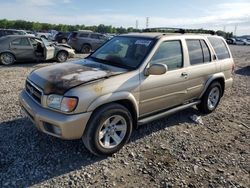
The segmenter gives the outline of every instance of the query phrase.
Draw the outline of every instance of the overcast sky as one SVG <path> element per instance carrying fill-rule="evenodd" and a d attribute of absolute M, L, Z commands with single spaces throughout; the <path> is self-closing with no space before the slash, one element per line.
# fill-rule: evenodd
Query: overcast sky
<path fill-rule="evenodd" d="M 146 24 L 146 17 L 149 17 L 149 27 L 174 27 L 197 28 L 220 30 L 224 30 L 232 32 L 235 30 L 235 25 L 237 25 L 237 35 L 250 34 L 250 0 L 222 0 L 218 1 L 214 0 L 189 0 L 185 1 L 171 0 L 125 0 L 121 1 L 115 0 L 93 0 L 91 1 L 77 0 L 0 0 L 0 19 L 22 19 L 31 21 L 35 21 L 53 23 L 95 25 L 101 24 L 128 27 L 135 27 L 137 19 L 139 24 L 139 28 L 145 28 Z"/>

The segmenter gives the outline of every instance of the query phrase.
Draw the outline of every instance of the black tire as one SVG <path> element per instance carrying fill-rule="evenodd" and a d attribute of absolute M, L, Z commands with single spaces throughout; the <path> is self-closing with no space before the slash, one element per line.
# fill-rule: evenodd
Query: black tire
<path fill-rule="evenodd" d="M 65 51 L 59 51 L 56 57 L 57 61 L 61 63 L 67 61 L 68 57 L 68 53 Z"/>
<path fill-rule="evenodd" d="M 132 132 L 133 126 L 132 122 L 132 117 L 129 111 L 123 106 L 115 103 L 111 103 L 100 108 L 96 111 L 94 113 L 89 121 L 87 125 L 84 133 L 82 139 L 85 146 L 89 151 L 95 155 L 99 156 L 102 155 L 110 155 L 118 151 L 127 143 L 130 138 Z M 104 130 L 102 129 L 105 123 L 103 122 L 106 122 L 112 118 L 117 116 L 123 118 L 124 122 L 126 122 L 126 129 L 123 134 L 124 137 L 121 140 L 121 142 L 112 148 L 105 148 L 105 147 L 101 142 L 101 138 L 99 141 L 100 131 Z M 113 141 L 115 144 L 115 141 L 112 136 L 108 135 L 108 131 L 103 135 L 103 139 L 106 139 L 106 136 L 108 136 L 110 140 L 108 141 Z M 116 134 L 118 132 L 117 136 L 120 132 L 118 131 L 114 133 Z M 121 135 L 122 131 L 120 134 Z"/>
<path fill-rule="evenodd" d="M 8 52 L 3 52 L 5 53 L 0 54 L 0 63 L 7 66 L 10 65 L 14 64 L 15 63 L 15 59 L 14 55 Z"/>
<path fill-rule="evenodd" d="M 222 96 L 222 88 L 220 83 L 216 81 L 212 83 L 211 82 L 210 86 L 209 86 L 201 99 L 201 103 L 197 105 L 198 110 L 203 113 L 206 114 L 208 114 L 214 111 L 217 107 L 219 103 Z M 211 102 L 209 106 L 209 97 L 212 91 L 218 91 L 218 101 L 216 96 L 215 98 L 214 98 L 216 102 L 215 101 L 213 105 L 212 104 Z M 216 95 L 217 97 L 217 94 Z"/>
<path fill-rule="evenodd" d="M 66 44 L 67 42 L 67 38 L 66 40 L 65 38 L 61 40 L 62 45 L 63 44 Z"/>
<path fill-rule="evenodd" d="M 81 49 L 81 53 L 85 54 L 89 54 L 90 53 L 92 48 L 91 47 L 89 44 L 84 44 Z"/>

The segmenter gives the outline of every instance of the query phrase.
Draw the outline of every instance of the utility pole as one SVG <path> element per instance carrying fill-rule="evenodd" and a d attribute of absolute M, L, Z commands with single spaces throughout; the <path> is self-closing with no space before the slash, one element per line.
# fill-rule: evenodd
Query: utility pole
<path fill-rule="evenodd" d="M 150 27 L 149 26 L 149 17 L 146 17 L 146 28 Z"/>
<path fill-rule="evenodd" d="M 236 23 L 234 33 L 235 37 L 237 35 L 237 31 L 238 25 Z"/>

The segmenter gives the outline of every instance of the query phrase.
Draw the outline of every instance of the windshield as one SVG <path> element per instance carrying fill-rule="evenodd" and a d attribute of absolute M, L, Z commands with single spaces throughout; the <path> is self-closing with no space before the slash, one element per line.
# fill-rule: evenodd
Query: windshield
<path fill-rule="evenodd" d="M 49 46 L 53 43 L 51 42 L 50 42 L 46 39 L 45 38 L 41 38 L 42 41 L 45 46 Z"/>
<path fill-rule="evenodd" d="M 152 47 L 153 45 L 153 41 L 154 40 L 146 38 L 128 37 L 119 36 L 121 37 L 115 37 L 109 41 L 100 48 L 93 53 L 89 58 L 92 58 L 102 63 L 105 63 L 124 68 L 133 69 L 137 68 L 142 62 Z"/>

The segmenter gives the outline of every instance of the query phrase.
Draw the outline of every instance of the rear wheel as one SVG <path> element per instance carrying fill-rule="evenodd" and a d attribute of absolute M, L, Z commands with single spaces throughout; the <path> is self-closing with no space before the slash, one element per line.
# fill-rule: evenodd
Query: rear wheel
<path fill-rule="evenodd" d="M 81 53 L 86 54 L 90 53 L 91 51 L 91 46 L 87 44 L 85 44 L 82 46 Z"/>
<path fill-rule="evenodd" d="M 218 82 L 213 82 L 208 88 L 204 94 L 201 100 L 201 102 L 197 107 L 201 112 L 206 114 L 209 113 L 213 112 L 215 110 L 219 103 L 222 95 L 222 88 L 220 83 Z"/>
<path fill-rule="evenodd" d="M 109 155 L 114 153 L 121 149 L 128 141 L 130 137 L 132 130 L 132 118 L 130 112 L 124 107 L 118 104 L 110 104 L 103 107 L 96 111 L 92 116 L 87 126 L 82 138 L 85 146 L 90 152 L 96 155 Z"/>
<path fill-rule="evenodd" d="M 7 53 L 2 53 L 0 56 L 0 62 L 4 65 L 10 65 L 14 64 L 15 60 L 15 58 L 13 54 L 9 53 L 5 52 Z"/>
<path fill-rule="evenodd" d="M 68 53 L 64 51 L 60 51 L 59 53 L 58 51 L 57 58 L 58 63 L 59 62 L 63 62 L 67 61 L 68 57 Z"/>

